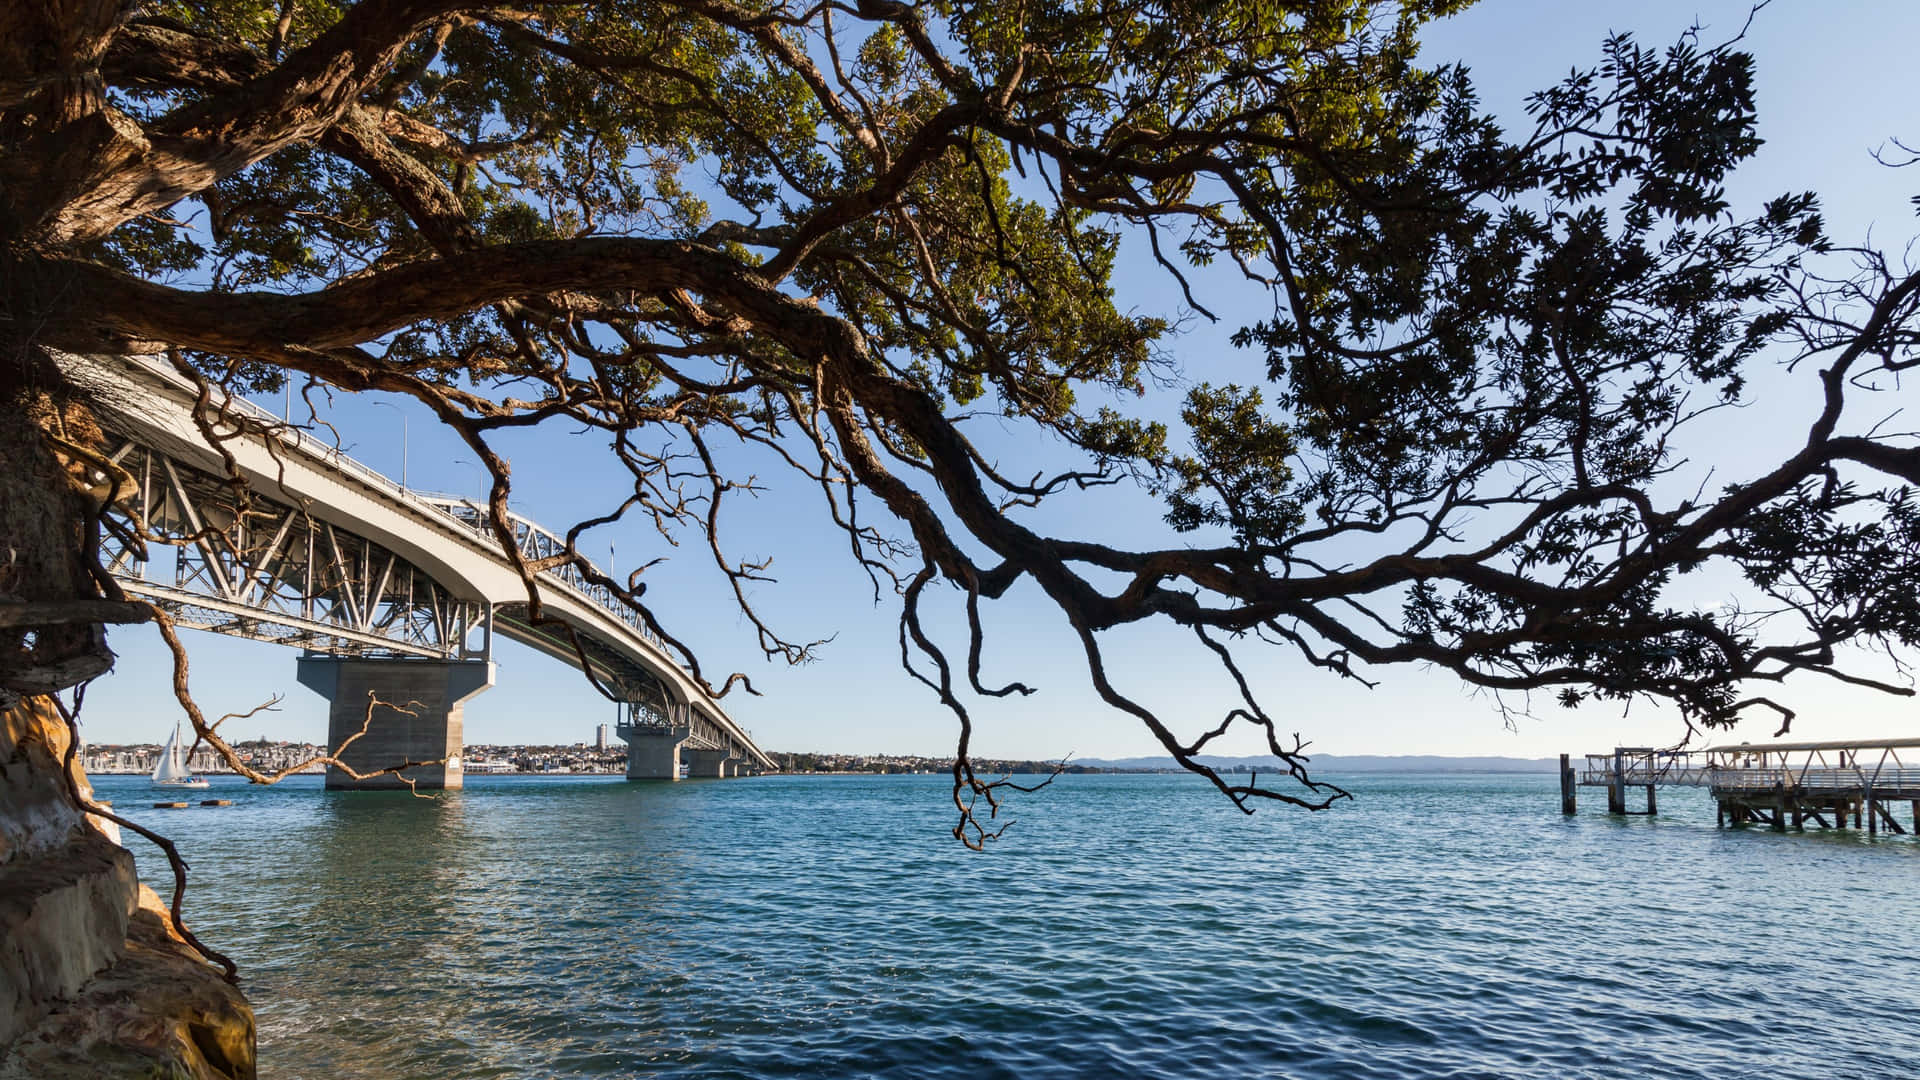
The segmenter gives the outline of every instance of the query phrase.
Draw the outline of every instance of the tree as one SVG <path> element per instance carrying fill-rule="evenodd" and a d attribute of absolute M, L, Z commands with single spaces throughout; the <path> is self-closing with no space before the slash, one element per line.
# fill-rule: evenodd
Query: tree
<path fill-rule="evenodd" d="M 1913 362 L 1917 276 L 1873 249 L 1831 244 L 1809 193 L 1736 210 L 1722 180 L 1755 150 L 1751 60 L 1733 44 L 1606 42 L 1601 61 L 1530 100 L 1531 127 L 1510 134 L 1479 106 L 1466 70 L 1417 64 L 1417 30 L 1461 0 L 1148 0 L 1034 4 L 652 0 L 501 6 L 460 0 L 41 1 L 0 12 L 0 221 L 4 395 L 7 523 L 29 557 L 11 579 L 0 679 L 12 694 L 52 694 L 105 670 L 102 623 L 142 619 L 94 561 L 98 508 L 67 479 L 89 469 L 86 401 L 60 376 L 55 351 L 165 352 L 221 396 L 280 385 L 407 394 L 460 435 L 492 472 L 491 518 L 509 553 L 510 469 L 490 437 L 557 421 L 603 430 L 633 481 L 609 512 L 702 538 L 771 658 L 810 655 L 756 615 L 743 587 L 765 569 L 727 554 L 722 504 L 754 483 L 717 465 L 715 439 L 764 446 L 810 486 L 879 591 L 899 592 L 902 661 L 956 716 L 955 835 L 976 847 L 990 836 L 996 785 L 971 767 L 969 701 L 1032 691 L 987 681 L 980 607 L 1030 580 L 1077 634 L 1097 693 L 1244 809 L 1266 799 L 1322 808 L 1337 797 L 1249 690 L 1233 642 L 1267 642 L 1345 678 L 1413 662 L 1497 691 L 1553 689 L 1561 700 L 1661 698 L 1706 728 L 1780 706 L 1751 688 L 1805 673 L 1911 692 L 1842 665 L 1845 642 L 1910 647 L 1920 623 L 1920 526 L 1911 497 L 1920 449 L 1861 407 Z M 1185 737 L 1110 677 L 1100 634 L 1151 618 L 1190 628 L 1244 700 L 1209 730 Z M 1711 490 L 1679 483 L 1683 435 L 1701 414 L 1743 399 L 1751 365 L 1784 362 L 1821 407 L 1781 456 Z M 1163 495 L 1176 542 L 1145 550 L 1041 531 L 1033 508 L 1120 481 Z M 1179 350 L 1181 319 L 1212 317 L 1207 288 L 1225 272 L 1269 290 L 1272 312 L 1237 331 L 1264 377 L 1224 381 Z M 1030 478 L 969 439 L 970 416 L 1000 417 L 1083 464 Z M 1259 729 L 1291 781 L 1227 780 L 1195 757 L 1236 724 Z M 1155 262 L 1183 304 L 1142 315 L 1113 301 L 1116 261 L 1136 251 Z M 958 591 L 966 640 L 948 642 L 920 616 L 931 584 Z M 1692 604 L 1685 583 L 1731 570 L 1747 589 L 1740 605 Z M 1157 376 L 1191 381 L 1177 418 L 1133 405 Z M 612 585 L 671 643 L 636 574 Z"/>

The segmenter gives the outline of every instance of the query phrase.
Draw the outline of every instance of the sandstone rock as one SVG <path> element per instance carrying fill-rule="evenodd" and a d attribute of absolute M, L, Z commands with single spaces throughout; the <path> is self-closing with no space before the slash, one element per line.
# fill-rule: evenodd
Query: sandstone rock
<path fill-rule="evenodd" d="M 173 932 L 164 907 L 150 889 L 137 883 L 131 854 L 74 804 L 61 770 L 68 729 L 45 698 L 12 699 L 0 706 L 0 1080 L 111 1080 L 118 1077 L 236 1080 L 254 1077 L 253 1016 L 243 997 Z M 91 796 L 83 775 L 74 775 L 83 797 Z"/>
<path fill-rule="evenodd" d="M 96 1080 L 100 1078 L 166 1077 L 170 1080 L 252 1080 L 255 1076 L 254 1015 L 241 994 L 172 932 L 164 906 L 151 890 L 141 885 L 139 905 L 130 921 L 123 957 L 87 984 L 81 995 L 55 1009 L 0 1056 L 0 1080 Z"/>
<path fill-rule="evenodd" d="M 69 798 L 60 768 L 69 742 L 66 725 L 43 699 L 27 698 L 0 709 L 0 865 L 67 844 L 85 828 L 84 816 Z M 84 795 L 91 793 L 84 777 L 76 768 L 76 778 Z M 6 695 L 0 694 L 0 705 L 7 705 Z"/>
<path fill-rule="evenodd" d="M 45 699 L 28 698 L 0 712 L 0 1046 L 45 1015 L 53 1002 L 76 994 L 89 978 L 121 957 L 129 916 L 138 902 L 132 855 L 86 824 L 86 816 L 75 805 L 61 771 L 68 740 L 67 726 Z"/>
<path fill-rule="evenodd" d="M 0 1046 L 48 1012 L 53 1002 L 76 994 L 93 976 L 120 958 L 137 889 L 132 854 L 96 835 L 85 836 L 68 845 L 0 865 Z"/>

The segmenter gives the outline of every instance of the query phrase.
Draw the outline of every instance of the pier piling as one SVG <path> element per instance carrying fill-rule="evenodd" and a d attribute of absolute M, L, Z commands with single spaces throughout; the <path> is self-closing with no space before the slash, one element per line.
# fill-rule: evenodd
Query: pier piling
<path fill-rule="evenodd" d="M 1562 812 L 1574 813 L 1577 786 L 1606 787 L 1609 815 L 1639 815 L 1625 806 L 1628 788 L 1646 788 L 1646 816 L 1658 814 L 1658 786 L 1708 787 L 1714 800 L 1716 826 L 1766 825 L 1776 832 L 1803 831 L 1812 823 L 1824 829 L 1864 828 L 1869 837 L 1920 835 L 1920 761 L 1902 762 L 1901 753 L 1920 760 L 1920 738 L 1839 742 L 1742 744 L 1687 751 L 1618 746 L 1609 754 L 1589 754 L 1583 769 L 1573 767 L 1570 755 L 1561 755 Z M 1909 829 L 1893 807 L 1903 802 L 1909 805 L 1913 827 Z"/>

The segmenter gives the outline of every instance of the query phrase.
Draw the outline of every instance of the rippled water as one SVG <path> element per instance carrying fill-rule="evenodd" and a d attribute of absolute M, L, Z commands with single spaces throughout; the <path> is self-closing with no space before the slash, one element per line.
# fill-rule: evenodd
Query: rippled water
<path fill-rule="evenodd" d="M 1920 1069 L 1920 844 L 1910 839 L 1714 828 L 1711 804 L 1698 792 L 1665 794 L 1659 819 L 1607 819 L 1597 789 L 1574 820 L 1560 817 L 1555 776 L 1398 776 L 1350 778 L 1358 802 L 1321 815 L 1272 809 L 1246 819 L 1193 779 L 1168 776 L 1071 776 L 1018 804 L 1019 825 L 988 856 L 966 853 L 948 838 L 943 777 L 781 777 L 659 785 L 583 779 L 478 778 L 431 801 L 384 793 L 324 793 L 309 779 L 266 790 L 215 781 L 229 808 L 154 812 L 145 778 L 100 778 L 100 795 L 176 837 L 196 872 L 188 909 L 198 932 L 239 959 L 260 1018 L 262 1075 L 280 1077 L 1223 1077 L 1914 1077 Z M 152 883 L 165 864 L 141 851 Z"/>

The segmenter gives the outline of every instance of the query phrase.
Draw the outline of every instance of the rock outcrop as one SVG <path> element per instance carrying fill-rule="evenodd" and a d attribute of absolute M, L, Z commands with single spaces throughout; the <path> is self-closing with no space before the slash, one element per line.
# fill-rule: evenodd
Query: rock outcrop
<path fill-rule="evenodd" d="M 173 931 L 162 903 L 135 876 L 133 859 L 115 833 L 75 807 L 60 770 L 67 744 L 67 727 L 44 698 L 19 698 L 0 692 L 0 884 L 0 1080 L 141 1077 L 235 1080 L 254 1077 L 254 1018 L 243 997 Z M 75 782 L 90 796 L 84 777 L 76 771 Z"/>

